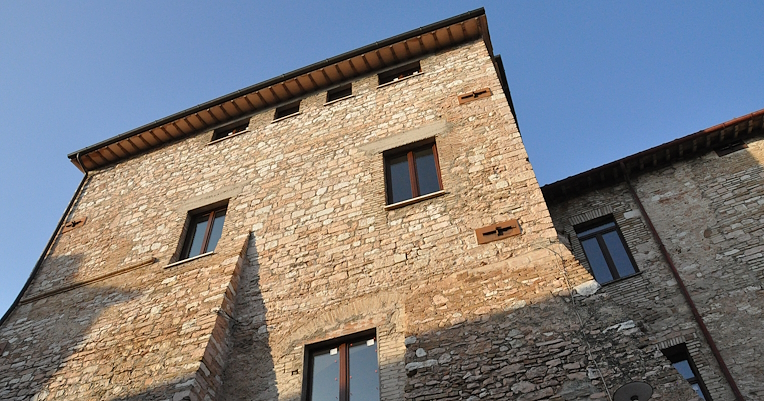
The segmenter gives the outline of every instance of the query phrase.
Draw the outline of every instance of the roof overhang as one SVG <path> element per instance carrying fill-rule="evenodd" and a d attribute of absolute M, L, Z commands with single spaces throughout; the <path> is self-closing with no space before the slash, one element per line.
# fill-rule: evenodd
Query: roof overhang
<path fill-rule="evenodd" d="M 357 77 L 395 66 L 407 61 L 470 41 L 483 38 L 491 55 L 492 51 L 484 9 L 481 8 L 368 45 L 262 82 L 174 114 L 69 154 L 68 158 L 82 171 L 89 171 L 108 165 L 170 142 L 258 112 L 333 86 Z"/>
<path fill-rule="evenodd" d="M 762 109 L 686 136 L 570 177 L 561 180 L 541 187 L 547 203 L 579 195 L 595 189 L 602 188 L 624 180 L 623 167 L 631 177 L 639 174 L 664 167 L 677 160 L 683 160 L 698 156 L 730 143 L 764 133 L 764 109 Z"/>

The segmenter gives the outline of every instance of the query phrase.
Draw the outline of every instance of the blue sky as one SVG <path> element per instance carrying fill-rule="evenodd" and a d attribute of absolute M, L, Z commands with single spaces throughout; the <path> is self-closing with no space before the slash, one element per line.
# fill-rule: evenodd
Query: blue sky
<path fill-rule="evenodd" d="M 630 4 L 612 2 L 472 1 L 411 2 L 398 0 L 381 2 L 340 1 L 313 3 L 299 1 L 267 2 L 198 1 L 188 4 L 167 1 L 71 2 L 0 1 L 0 133 L 0 203 L 6 214 L 0 234 L 0 314 L 7 309 L 22 287 L 83 175 L 66 159 L 66 154 L 178 111 L 309 64 L 403 32 L 480 7 L 485 7 L 495 52 L 502 55 L 523 138 L 541 185 L 549 183 L 764 107 L 764 23 L 764 2 L 647 1 Z"/>

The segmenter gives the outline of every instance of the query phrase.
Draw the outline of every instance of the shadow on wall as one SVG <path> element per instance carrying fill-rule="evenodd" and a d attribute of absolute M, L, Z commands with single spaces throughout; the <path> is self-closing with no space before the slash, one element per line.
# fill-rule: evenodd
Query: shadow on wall
<path fill-rule="evenodd" d="M 405 371 L 404 379 L 394 384 L 406 390 L 403 399 L 452 399 L 473 400 L 489 399 L 590 401 L 592 397 L 604 400 L 620 386 L 631 381 L 647 381 L 655 390 L 654 400 L 694 400 L 694 392 L 656 347 L 649 345 L 648 331 L 630 311 L 610 302 L 604 293 L 572 298 L 564 292 L 554 295 L 536 286 L 537 280 L 524 284 L 522 278 L 509 282 L 501 280 L 506 272 L 492 271 L 460 274 L 463 286 L 475 288 L 459 301 L 455 298 L 444 300 L 443 294 L 452 288 L 452 283 L 432 284 L 418 291 L 408 291 L 405 303 L 407 322 L 405 351 L 400 358 L 387 361 L 379 366 L 381 377 L 402 377 L 387 373 Z M 223 400 L 299 400 L 303 367 L 296 376 L 287 371 L 275 372 L 264 319 L 265 310 L 257 282 L 256 269 L 250 269 L 244 282 L 252 287 L 239 300 L 233 347 L 224 379 Z M 494 286 L 499 282 L 517 296 L 518 289 L 532 290 L 527 302 L 515 302 L 503 310 L 475 313 L 481 307 L 472 301 L 486 300 L 477 288 Z M 304 312 L 295 311 L 295 318 L 304 323 L 311 320 Z M 342 305 L 319 312 L 335 315 Z M 257 307 L 243 310 L 249 304 Z M 290 334 L 279 332 L 279 338 Z M 300 351 L 289 349 L 292 354 Z"/>
<path fill-rule="evenodd" d="M 279 399 L 274 368 L 269 342 L 269 334 L 265 327 L 266 310 L 259 285 L 259 263 L 255 243 L 250 243 L 248 247 L 247 261 L 242 266 L 240 271 L 233 317 L 230 321 L 226 340 L 228 351 L 224 358 L 225 366 L 206 366 L 211 371 L 224 372 L 217 378 L 222 380 L 222 387 L 209 397 L 214 400 L 237 400 L 239 395 L 248 394 L 247 400 L 274 400 Z M 190 400 L 191 396 L 179 391 L 188 388 L 187 383 L 195 378 L 190 376 L 183 378 L 176 378 L 172 383 L 153 386 L 149 386 L 133 395 L 110 398 L 111 401 L 141 401 L 145 400 L 156 401 L 171 399 L 175 401 Z M 201 381 L 197 373 L 197 383 Z M 211 343 L 206 347 L 215 347 Z M 215 363 L 208 360 L 208 365 Z"/>
<path fill-rule="evenodd" d="M 137 297 L 138 293 L 120 288 L 93 285 L 79 288 L 18 306 L 0 331 L 0 340 L 9 342 L 6 348 L 7 355 L 0 357 L 0 400 L 26 400 L 35 395 L 37 400 L 52 399 L 76 399 L 78 391 L 87 389 L 88 394 L 105 396 L 111 388 L 108 380 L 99 380 L 110 373 L 112 362 L 105 366 L 102 359 L 93 358 L 93 346 L 99 348 L 109 346 L 114 348 L 113 357 L 117 359 L 124 358 L 127 351 L 109 343 L 108 324 L 99 329 L 92 326 L 102 318 L 103 312 L 113 306 L 127 302 Z M 68 265 L 81 265 L 81 255 L 50 257 L 46 262 L 49 266 Z"/>

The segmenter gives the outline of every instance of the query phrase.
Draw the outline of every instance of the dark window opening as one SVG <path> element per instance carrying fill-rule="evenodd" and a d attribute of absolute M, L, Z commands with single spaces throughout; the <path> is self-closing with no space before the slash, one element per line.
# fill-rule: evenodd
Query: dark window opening
<path fill-rule="evenodd" d="M 720 147 L 715 148 L 714 150 L 719 157 L 724 156 L 731 153 L 747 148 L 747 145 L 742 141 L 735 141 Z"/>
<path fill-rule="evenodd" d="M 593 274 L 597 282 L 602 284 L 635 274 L 637 272 L 635 263 L 623 237 L 615 222 L 610 218 L 596 220 L 595 222 L 576 227 L 577 236 L 583 248 Z"/>
<path fill-rule="evenodd" d="M 378 348 L 374 329 L 349 336 L 320 343 L 306 346 L 306 373 L 303 383 L 303 401 L 380 401 L 378 355 Z"/>
<path fill-rule="evenodd" d="M 667 357 L 674 367 L 690 385 L 695 391 L 700 398 L 707 401 L 711 400 L 706 387 L 699 374 L 695 365 L 688 352 L 685 344 L 680 344 L 675 346 L 662 350 L 663 354 Z"/>
<path fill-rule="evenodd" d="M 299 113 L 300 101 L 297 101 L 277 108 L 275 112 L 274 120 L 280 119 L 292 115 Z"/>
<path fill-rule="evenodd" d="M 436 146 L 434 142 L 425 145 L 395 150 L 384 157 L 387 195 L 388 205 L 442 190 L 442 184 Z"/>
<path fill-rule="evenodd" d="M 219 139 L 237 134 L 247 130 L 249 124 L 249 120 L 245 120 L 228 126 L 216 129 L 213 133 L 212 139 L 213 141 Z"/>
<path fill-rule="evenodd" d="M 214 250 L 218 242 L 221 237 L 226 213 L 226 206 L 212 210 L 191 215 L 187 232 L 181 254 L 180 260 L 191 258 Z"/>
<path fill-rule="evenodd" d="M 349 83 L 328 91 L 327 94 L 326 103 L 331 102 L 335 100 L 341 99 L 352 95 L 352 85 L 353 84 Z"/>
<path fill-rule="evenodd" d="M 386 83 L 393 82 L 404 78 L 410 76 L 421 73 L 421 67 L 419 61 L 398 68 L 383 72 L 378 75 L 379 85 L 382 85 Z"/>

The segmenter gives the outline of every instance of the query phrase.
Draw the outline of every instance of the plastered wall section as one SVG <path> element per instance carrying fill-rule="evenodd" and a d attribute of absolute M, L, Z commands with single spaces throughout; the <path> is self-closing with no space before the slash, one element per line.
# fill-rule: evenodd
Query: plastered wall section
<path fill-rule="evenodd" d="M 747 141 L 748 148 L 720 157 L 713 152 L 688 160 L 676 162 L 669 167 L 632 177 L 638 195 L 655 226 L 741 391 L 748 400 L 762 398 L 761 343 L 762 273 L 764 232 L 762 228 L 764 205 L 763 169 L 764 143 L 760 136 Z M 588 268 L 584 252 L 575 235 L 573 225 L 605 215 L 613 215 L 641 272 L 637 275 L 605 286 L 602 291 L 610 295 L 611 299 L 639 316 L 649 336 L 650 346 L 665 347 L 681 342 L 685 343 L 714 400 L 733 400 L 733 395 L 690 312 L 662 255 L 625 184 L 613 186 L 549 205 L 558 232 L 569 238 L 574 254 Z"/>

